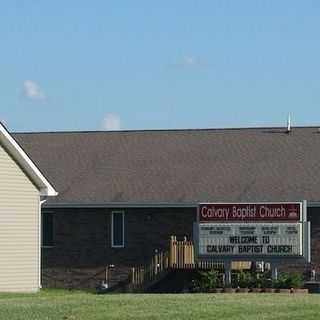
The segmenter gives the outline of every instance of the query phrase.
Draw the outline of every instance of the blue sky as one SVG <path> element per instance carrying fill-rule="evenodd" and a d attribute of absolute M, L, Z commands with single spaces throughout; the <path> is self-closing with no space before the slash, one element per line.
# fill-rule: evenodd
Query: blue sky
<path fill-rule="evenodd" d="M 125 129 L 202 128 L 259 126 L 283 126 L 290 111 L 293 125 L 320 125 L 320 1 L 250 0 L 216 1 L 212 0 L 110 1 L 78 1 L 2 0 L 0 4 L 0 118 L 12 131 Z"/>

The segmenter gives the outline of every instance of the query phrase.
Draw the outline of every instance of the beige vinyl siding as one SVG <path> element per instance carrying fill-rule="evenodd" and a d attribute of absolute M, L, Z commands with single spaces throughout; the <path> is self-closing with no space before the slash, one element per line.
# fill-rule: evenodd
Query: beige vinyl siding
<path fill-rule="evenodd" d="M 20 291 L 24 292 L 37 291 L 39 288 L 39 252 L 39 192 L 30 180 L 17 164 L 0 144 L 0 291 Z"/>

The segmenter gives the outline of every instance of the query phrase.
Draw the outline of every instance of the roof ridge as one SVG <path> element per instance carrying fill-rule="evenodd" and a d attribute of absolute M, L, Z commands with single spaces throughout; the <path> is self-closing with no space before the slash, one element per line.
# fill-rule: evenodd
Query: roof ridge
<path fill-rule="evenodd" d="M 104 133 L 108 134 L 115 133 L 128 133 L 151 132 L 175 132 L 198 131 L 230 131 L 253 130 L 264 130 L 287 129 L 283 126 L 271 126 L 269 127 L 232 127 L 210 128 L 191 128 L 159 129 L 144 129 L 122 130 L 72 130 L 50 131 L 20 131 L 12 132 L 12 134 L 77 134 L 81 133 L 85 134 L 98 133 Z M 296 126 L 290 127 L 293 129 L 306 129 L 319 128 L 320 126 L 314 126 Z"/>

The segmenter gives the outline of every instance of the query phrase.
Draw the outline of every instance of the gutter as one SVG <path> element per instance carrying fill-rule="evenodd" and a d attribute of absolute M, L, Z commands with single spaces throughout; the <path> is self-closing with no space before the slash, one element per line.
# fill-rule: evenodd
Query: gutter
<path fill-rule="evenodd" d="M 198 202 L 178 203 L 153 202 L 147 203 L 127 202 L 129 203 L 123 202 L 110 202 L 106 203 L 99 203 L 95 204 L 85 203 L 59 203 L 57 204 L 53 203 L 49 203 L 44 206 L 46 208 L 177 208 L 181 207 L 186 208 L 197 208 L 199 203 Z"/>

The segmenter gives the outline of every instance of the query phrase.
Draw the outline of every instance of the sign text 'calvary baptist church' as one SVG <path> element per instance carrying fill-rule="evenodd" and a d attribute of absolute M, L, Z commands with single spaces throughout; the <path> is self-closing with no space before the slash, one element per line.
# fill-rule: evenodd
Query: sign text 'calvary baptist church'
<path fill-rule="evenodd" d="M 302 203 L 272 203 L 230 204 L 221 204 L 200 204 L 199 209 L 199 222 L 226 221 L 275 221 L 299 221 L 301 216 L 302 207 Z"/>

